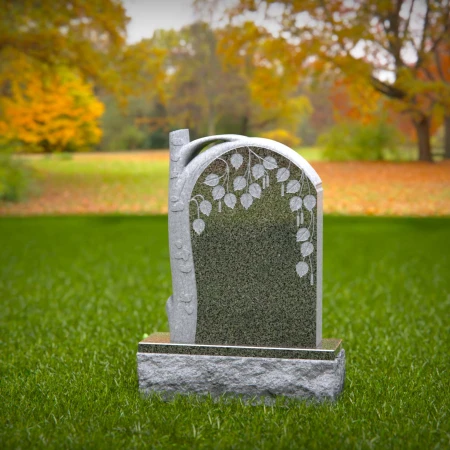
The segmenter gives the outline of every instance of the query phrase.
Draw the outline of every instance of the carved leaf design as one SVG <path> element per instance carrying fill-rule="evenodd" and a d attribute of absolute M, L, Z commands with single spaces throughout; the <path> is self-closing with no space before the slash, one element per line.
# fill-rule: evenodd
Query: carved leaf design
<path fill-rule="evenodd" d="M 301 253 L 303 257 L 309 256 L 314 251 L 314 247 L 312 243 L 308 242 L 304 242 L 301 246 Z"/>
<path fill-rule="evenodd" d="M 179 212 L 184 210 L 184 203 L 180 201 L 176 202 L 171 205 L 171 211 L 175 212 Z"/>
<path fill-rule="evenodd" d="M 229 208 L 234 209 L 235 206 L 237 201 L 236 196 L 232 193 L 227 193 L 224 198 L 224 202 Z"/>
<path fill-rule="evenodd" d="M 212 191 L 213 199 L 215 200 L 219 200 L 223 198 L 225 194 L 225 190 L 223 186 L 219 185 L 219 186 L 214 187 Z"/>
<path fill-rule="evenodd" d="M 277 172 L 277 173 L 276 177 L 278 182 L 283 182 L 287 181 L 290 175 L 290 173 L 289 169 L 285 168 L 280 168 Z"/>
<path fill-rule="evenodd" d="M 309 267 L 307 263 L 303 262 L 299 262 L 296 266 L 296 271 L 300 278 L 301 277 L 305 276 L 308 273 L 309 269 Z"/>
<path fill-rule="evenodd" d="M 251 206 L 253 202 L 253 198 L 251 194 L 245 193 L 240 198 L 241 203 L 244 208 L 247 209 Z"/>
<path fill-rule="evenodd" d="M 193 267 L 192 264 L 188 263 L 181 263 L 179 266 L 180 271 L 184 273 L 189 273 L 191 272 Z"/>
<path fill-rule="evenodd" d="M 310 235 L 310 233 L 308 229 L 303 227 L 304 228 L 300 228 L 297 232 L 296 238 L 297 242 L 301 242 L 306 241 L 309 239 Z"/>
<path fill-rule="evenodd" d="M 314 196 L 312 195 L 308 195 L 304 197 L 303 203 L 306 209 L 308 209 L 310 212 L 314 208 L 316 204 L 316 200 Z"/>
<path fill-rule="evenodd" d="M 211 212 L 212 208 L 212 207 L 211 203 L 207 200 L 205 200 L 201 202 L 199 206 L 201 212 L 206 215 L 209 216 Z"/>
<path fill-rule="evenodd" d="M 261 178 L 264 174 L 265 173 L 264 166 L 261 164 L 257 164 L 252 167 L 252 173 L 254 178 L 257 179 Z"/>
<path fill-rule="evenodd" d="M 193 221 L 193 228 L 195 232 L 199 235 L 204 231 L 205 227 L 205 222 L 201 219 L 197 219 Z"/>
<path fill-rule="evenodd" d="M 219 176 L 215 174 L 210 174 L 206 176 L 204 183 L 205 184 L 209 186 L 217 186 L 220 180 Z"/>
<path fill-rule="evenodd" d="M 278 167 L 277 164 L 276 160 L 272 157 L 270 156 L 268 156 L 264 158 L 263 163 L 264 167 L 269 170 L 272 170 Z"/>
<path fill-rule="evenodd" d="M 262 190 L 259 184 L 257 183 L 252 183 L 249 187 L 249 192 L 252 196 L 256 198 L 260 198 Z"/>
<path fill-rule="evenodd" d="M 300 189 L 300 182 L 297 180 L 292 180 L 287 183 L 286 190 L 287 193 L 297 193 Z"/>
<path fill-rule="evenodd" d="M 246 179 L 242 176 L 239 176 L 234 179 L 233 184 L 234 190 L 236 191 L 244 189 L 247 185 L 247 183 Z"/>
<path fill-rule="evenodd" d="M 243 161 L 243 157 L 241 154 L 237 153 L 236 153 L 231 156 L 230 161 L 232 165 L 235 169 L 237 169 L 242 166 Z"/>
<path fill-rule="evenodd" d="M 300 197 L 296 196 L 295 196 L 290 199 L 290 207 L 293 212 L 296 211 L 297 211 L 301 208 L 302 204 L 302 200 Z"/>
<path fill-rule="evenodd" d="M 188 294 L 184 294 L 180 296 L 179 300 L 184 303 L 188 303 L 192 302 L 193 298 L 193 295 Z"/>

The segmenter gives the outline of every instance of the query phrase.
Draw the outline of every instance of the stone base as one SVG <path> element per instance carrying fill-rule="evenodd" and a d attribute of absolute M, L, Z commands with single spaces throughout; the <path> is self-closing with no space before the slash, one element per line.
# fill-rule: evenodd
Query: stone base
<path fill-rule="evenodd" d="M 241 396 L 245 398 L 270 403 L 274 401 L 276 396 L 322 400 L 335 400 L 343 389 L 345 374 L 345 351 L 342 348 L 333 360 L 300 359 L 265 357 L 254 357 L 178 354 L 138 352 L 137 357 L 138 366 L 139 388 L 144 393 L 161 393 L 166 398 L 178 394 L 209 394 L 214 397 L 225 395 Z"/>

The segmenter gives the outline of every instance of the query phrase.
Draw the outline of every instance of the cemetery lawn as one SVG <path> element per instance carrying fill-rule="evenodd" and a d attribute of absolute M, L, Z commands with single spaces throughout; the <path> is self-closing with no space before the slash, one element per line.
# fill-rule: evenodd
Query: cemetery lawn
<path fill-rule="evenodd" d="M 25 201 L 18 203 L 0 202 L 0 216 L 5 215 L 106 214 L 116 213 L 133 214 L 167 214 L 167 199 L 169 155 L 166 150 L 157 151 L 114 153 L 67 154 L 47 156 L 31 155 L 22 157 L 34 168 L 38 179 L 38 190 Z M 309 160 L 322 178 L 325 193 L 324 200 L 324 213 L 341 214 L 395 216 L 437 216 L 450 215 L 450 160 L 433 164 L 414 162 L 337 162 L 315 161 L 322 156 L 317 148 L 300 149 L 299 153 Z"/>
<path fill-rule="evenodd" d="M 137 344 L 145 332 L 168 331 L 164 306 L 171 291 L 166 216 L 124 216 L 0 218 L 0 448 L 5 449 L 28 448 L 58 449 L 63 448 L 109 449 L 118 448 L 297 448 L 320 449 L 351 448 L 450 448 L 450 429 L 450 218 L 374 218 L 325 216 L 325 232 L 323 336 L 344 338 L 347 357 L 346 389 L 337 403 L 311 404 L 293 401 L 271 407 L 245 405 L 238 400 L 214 402 L 210 399 L 180 398 L 166 404 L 159 397 L 143 398 L 138 393 L 136 367 Z"/>

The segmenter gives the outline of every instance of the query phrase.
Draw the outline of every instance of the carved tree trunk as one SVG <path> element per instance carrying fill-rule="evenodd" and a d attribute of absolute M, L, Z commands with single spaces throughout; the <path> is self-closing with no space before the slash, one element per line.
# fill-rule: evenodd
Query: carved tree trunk
<path fill-rule="evenodd" d="M 423 116 L 418 120 L 413 121 L 416 131 L 418 140 L 419 160 L 424 161 L 432 162 L 431 146 L 430 141 L 430 120 L 427 116 Z"/>
<path fill-rule="evenodd" d="M 446 115 L 444 118 L 444 159 L 450 159 L 450 115 Z"/>

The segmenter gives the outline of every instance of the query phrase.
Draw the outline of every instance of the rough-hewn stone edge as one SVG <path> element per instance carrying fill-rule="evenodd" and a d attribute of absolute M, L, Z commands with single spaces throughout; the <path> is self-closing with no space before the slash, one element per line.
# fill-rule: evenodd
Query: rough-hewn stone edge
<path fill-rule="evenodd" d="M 345 377 L 345 351 L 342 349 L 334 361 L 297 359 L 254 358 L 219 356 L 182 355 L 142 353 L 137 353 L 139 388 L 144 394 L 159 393 L 167 400 L 178 394 L 189 394 L 210 395 L 216 398 L 224 396 L 238 396 L 252 403 L 263 402 L 267 404 L 274 403 L 276 398 L 280 396 L 293 399 L 336 400 L 343 389 Z"/>

